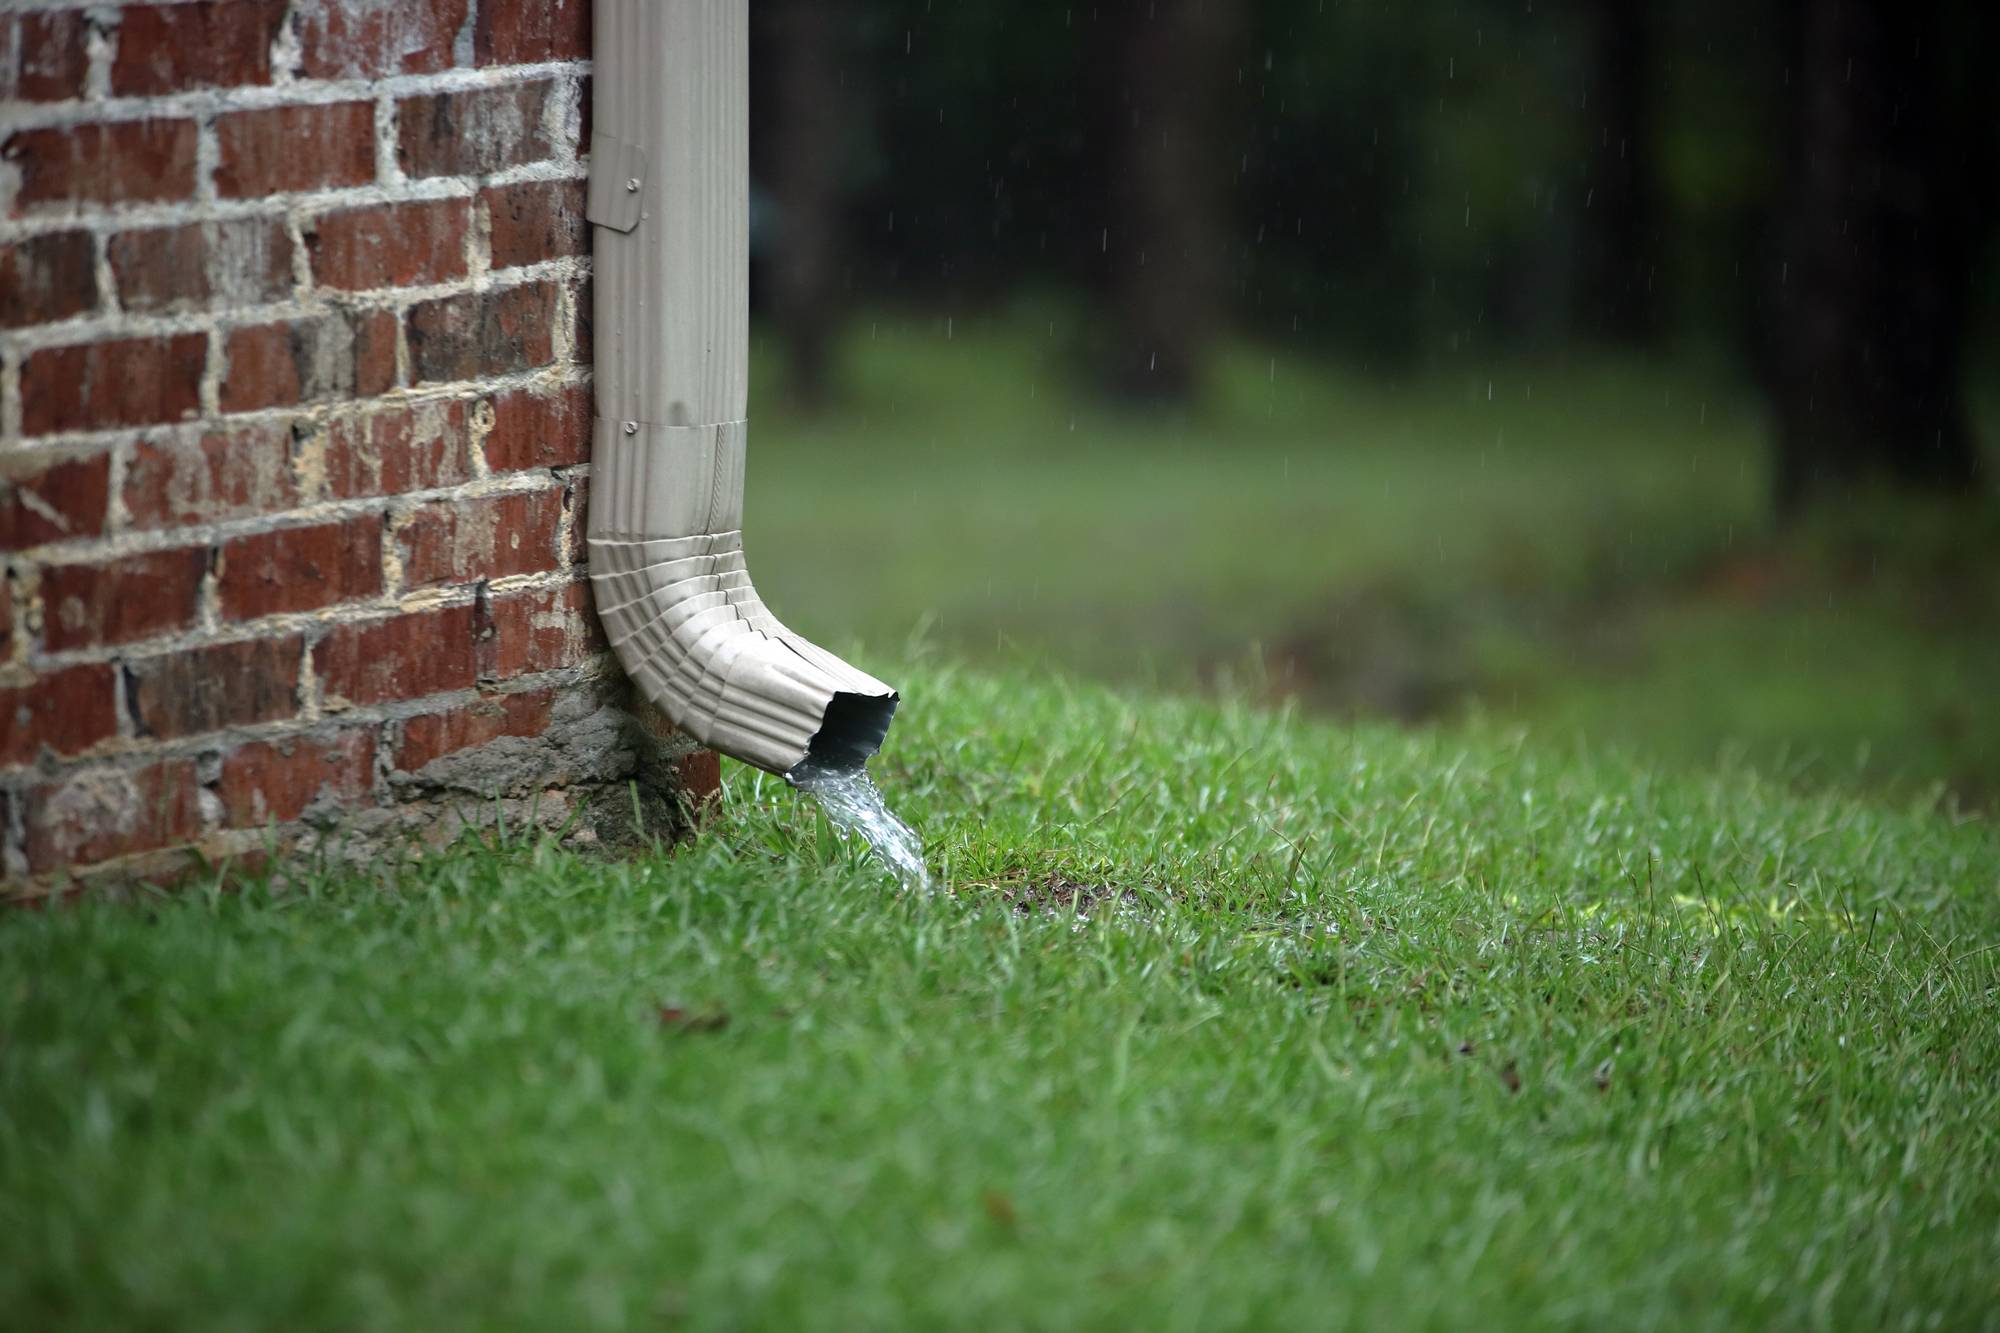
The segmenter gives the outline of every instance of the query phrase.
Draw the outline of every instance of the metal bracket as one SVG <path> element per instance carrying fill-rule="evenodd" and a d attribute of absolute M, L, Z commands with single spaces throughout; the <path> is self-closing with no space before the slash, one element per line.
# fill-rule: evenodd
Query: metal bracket
<path fill-rule="evenodd" d="M 624 233 L 630 233 L 644 217 L 649 175 L 646 154 L 642 147 L 603 132 L 592 134 L 590 173 L 585 216 L 590 223 Z"/>

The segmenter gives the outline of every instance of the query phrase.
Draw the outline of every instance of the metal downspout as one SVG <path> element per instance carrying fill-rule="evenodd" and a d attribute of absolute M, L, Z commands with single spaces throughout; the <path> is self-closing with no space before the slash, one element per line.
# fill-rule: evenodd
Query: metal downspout
<path fill-rule="evenodd" d="M 748 360 L 748 0 L 595 0 L 593 126 L 587 215 L 593 234 L 595 398 L 588 550 L 596 606 L 621 663 L 644 693 L 698 742 L 788 778 L 805 763 L 821 768 L 855 768 L 880 747 L 899 698 L 893 689 L 783 627 L 760 601 L 745 567 L 742 539 Z"/>

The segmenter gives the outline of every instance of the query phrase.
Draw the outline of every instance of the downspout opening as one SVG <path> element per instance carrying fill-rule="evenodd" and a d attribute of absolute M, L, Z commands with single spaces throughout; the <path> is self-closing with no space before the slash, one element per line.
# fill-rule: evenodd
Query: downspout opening
<path fill-rule="evenodd" d="M 851 772 L 860 769 L 882 746 L 900 699 L 899 694 L 873 695 L 837 691 L 828 702 L 820 728 L 811 739 L 805 758 L 784 776 L 796 785 L 801 777 L 815 773 Z"/>

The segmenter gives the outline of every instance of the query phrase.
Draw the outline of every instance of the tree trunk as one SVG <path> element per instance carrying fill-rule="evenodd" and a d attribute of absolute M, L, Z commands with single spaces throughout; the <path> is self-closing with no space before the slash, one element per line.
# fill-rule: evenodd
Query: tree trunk
<path fill-rule="evenodd" d="M 830 346 L 841 315 L 839 214 L 841 161 L 847 122 L 841 111 L 850 93 L 842 88 L 839 44 L 852 23 L 844 0 L 759 0 L 753 9 L 762 24 L 770 61 L 768 93 L 760 101 L 768 110 L 768 124 L 758 127 L 763 168 L 775 216 L 771 253 L 766 269 L 773 315 L 788 362 L 790 393 L 807 410 L 823 406 L 828 392 Z"/>
<path fill-rule="evenodd" d="M 1580 294 L 1584 327 L 1597 337 L 1631 346 L 1655 342 L 1662 325 L 1656 282 L 1662 231 L 1661 195 L 1655 170 L 1653 16 L 1640 0 L 1591 0 L 1592 79 L 1586 92 L 1591 155 L 1581 232 Z"/>
<path fill-rule="evenodd" d="M 1974 195 L 1986 186 L 1985 127 L 1965 94 L 1973 84 L 1948 78 L 1946 6 L 1905 0 L 1791 0 L 1789 181 L 1780 209 L 1767 359 L 1777 414 L 1776 502 L 1784 514 L 1872 479 L 1909 489 L 1960 491 L 1974 485 L 1979 459 L 1960 389 L 1968 297 L 1981 219 Z"/>
<path fill-rule="evenodd" d="M 1103 6 L 1088 77 L 1102 81 L 1098 104 L 1104 157 L 1105 224 L 1101 236 L 1115 325 L 1108 370 L 1114 389 L 1130 396 L 1163 401 L 1183 398 L 1193 390 L 1221 317 L 1227 239 L 1221 217 L 1232 168 L 1221 128 L 1225 100 L 1236 74 L 1236 0 L 1113 0 Z"/>

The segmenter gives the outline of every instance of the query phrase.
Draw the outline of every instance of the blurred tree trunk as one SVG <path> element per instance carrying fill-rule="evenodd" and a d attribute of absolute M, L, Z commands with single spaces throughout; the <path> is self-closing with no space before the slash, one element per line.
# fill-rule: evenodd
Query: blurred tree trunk
<path fill-rule="evenodd" d="M 1655 286 L 1663 226 L 1661 193 L 1656 174 L 1654 27 L 1656 19 L 1642 0 L 1588 0 L 1591 49 L 1591 74 L 1585 118 L 1591 137 L 1591 165 L 1582 220 L 1580 283 L 1584 327 L 1595 336 L 1618 343 L 1643 345 L 1657 340 L 1662 324 Z"/>
<path fill-rule="evenodd" d="M 770 84 L 762 104 L 769 109 L 760 154 L 775 216 L 774 239 L 767 269 L 772 310 L 788 362 L 790 391 L 802 407 L 816 409 L 824 405 L 828 391 L 830 345 L 840 317 L 840 168 L 848 121 L 842 112 L 851 93 L 842 87 L 839 44 L 852 27 L 847 0 L 759 0 L 753 10 L 764 28 Z"/>
<path fill-rule="evenodd" d="M 1104 175 L 1105 226 L 1101 236 L 1115 325 L 1108 369 L 1115 390 L 1136 397 L 1170 401 L 1187 396 L 1196 386 L 1199 371 L 1222 317 L 1227 238 L 1222 218 L 1232 170 L 1224 123 L 1227 94 L 1238 74 L 1238 0 L 1112 0 L 1100 7 L 1089 77 L 1101 81 L 1098 105 Z"/>
<path fill-rule="evenodd" d="M 1983 0 L 1962 6 L 1906 0 L 1788 0 L 1791 42 L 1788 180 L 1780 203 L 1767 361 L 1777 410 L 1776 501 L 1783 514 L 1869 478 L 1912 489 L 1962 491 L 1974 483 L 1979 457 L 1960 390 L 1968 300 L 1991 165 L 1985 158 L 1990 100 L 1972 95 L 1985 73 L 1952 80 L 1949 39 L 1966 40 L 1953 24 L 1991 27 Z"/>

